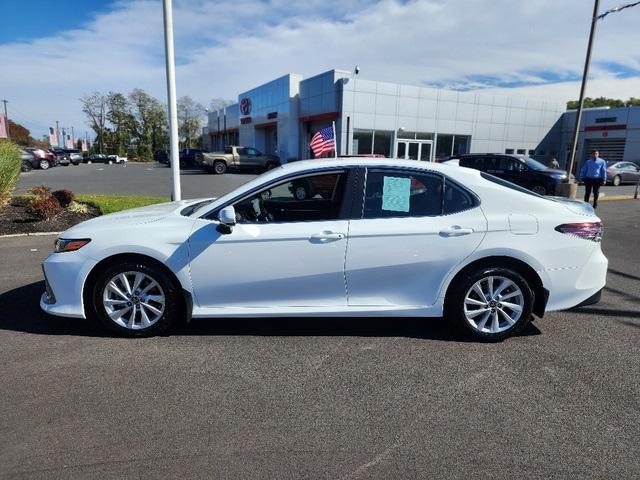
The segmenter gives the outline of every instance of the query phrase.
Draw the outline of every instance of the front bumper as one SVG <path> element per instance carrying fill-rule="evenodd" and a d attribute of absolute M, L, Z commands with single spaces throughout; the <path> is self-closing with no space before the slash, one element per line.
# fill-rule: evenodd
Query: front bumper
<path fill-rule="evenodd" d="M 82 293 L 87 275 L 98 262 L 77 252 L 53 253 L 44 261 L 42 267 L 48 289 L 42 295 L 40 301 L 40 308 L 49 314 L 68 317 L 85 318 L 83 299 Z"/>

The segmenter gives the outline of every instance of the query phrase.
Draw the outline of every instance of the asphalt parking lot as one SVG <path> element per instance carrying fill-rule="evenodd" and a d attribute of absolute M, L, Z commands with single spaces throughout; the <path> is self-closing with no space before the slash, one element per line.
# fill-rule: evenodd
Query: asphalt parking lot
<path fill-rule="evenodd" d="M 96 193 L 130 195 L 171 196 L 171 169 L 156 163 L 145 164 L 113 165 L 95 164 L 53 168 L 45 171 L 35 170 L 21 174 L 17 191 L 22 194 L 30 187 L 44 184 L 55 189 L 69 189 L 77 193 Z M 254 178 L 255 173 L 230 173 L 223 175 L 213 175 L 197 169 L 188 169 L 181 172 L 181 185 L 183 198 L 197 198 L 221 195 Z M 616 195 L 634 195 L 635 185 L 623 185 L 618 187 L 608 186 L 601 187 L 601 193 L 604 197 Z M 579 187 L 579 196 L 583 195 L 584 187 Z"/>
<path fill-rule="evenodd" d="M 49 317 L 39 311 L 38 299 L 44 287 L 39 264 L 51 249 L 53 237 L 0 238 L 0 478 L 275 478 L 348 478 L 637 478 L 640 471 L 640 265 L 640 201 L 605 202 L 598 208 L 606 227 L 603 249 L 611 262 L 607 286 L 600 304 L 568 312 L 552 313 L 536 321 L 519 337 L 497 344 L 469 343 L 452 336 L 443 319 L 275 319 L 197 320 L 166 337 L 130 340 L 109 337 L 86 321 Z"/>
<path fill-rule="evenodd" d="M 129 195 L 171 196 L 171 169 L 159 163 L 124 165 L 82 164 L 77 166 L 57 167 L 46 170 L 33 170 L 21 174 L 17 189 L 17 193 L 25 193 L 27 189 L 33 186 L 45 184 L 53 189 L 69 189 L 77 193 L 95 193 Z M 181 171 L 182 198 L 197 198 L 219 196 L 256 177 L 256 173 L 235 172 L 222 175 L 209 174 L 199 169 L 186 169 Z"/>

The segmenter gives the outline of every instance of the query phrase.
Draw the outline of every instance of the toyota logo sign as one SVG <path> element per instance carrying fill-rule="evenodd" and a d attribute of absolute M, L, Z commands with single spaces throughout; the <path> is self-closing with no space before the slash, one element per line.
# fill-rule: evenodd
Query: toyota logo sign
<path fill-rule="evenodd" d="M 248 98 L 243 98 L 240 103 L 240 109 L 242 114 L 245 115 L 249 115 L 251 112 L 251 100 Z"/>

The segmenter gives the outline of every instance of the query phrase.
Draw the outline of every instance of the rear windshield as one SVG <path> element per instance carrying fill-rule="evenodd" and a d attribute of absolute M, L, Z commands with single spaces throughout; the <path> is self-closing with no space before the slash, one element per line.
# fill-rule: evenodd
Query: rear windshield
<path fill-rule="evenodd" d="M 487 180 L 505 187 L 514 190 L 530 195 L 541 198 L 545 198 L 535 193 L 520 186 L 500 178 L 494 176 L 484 172 L 480 172 L 481 177 Z"/>

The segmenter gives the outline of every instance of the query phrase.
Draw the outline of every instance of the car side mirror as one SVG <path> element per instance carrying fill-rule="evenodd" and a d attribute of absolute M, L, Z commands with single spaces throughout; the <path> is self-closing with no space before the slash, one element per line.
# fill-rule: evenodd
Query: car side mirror
<path fill-rule="evenodd" d="M 221 210 L 218 214 L 218 218 L 220 222 L 216 229 L 219 232 L 223 234 L 229 234 L 233 232 L 233 228 L 236 224 L 236 215 L 235 210 L 233 206 L 227 206 Z"/>

